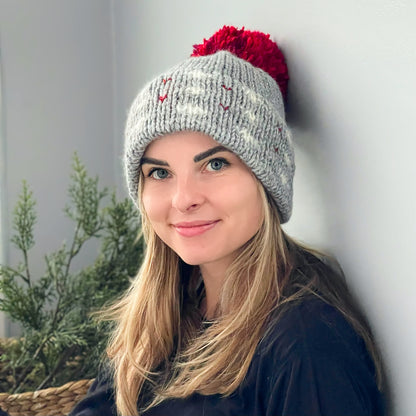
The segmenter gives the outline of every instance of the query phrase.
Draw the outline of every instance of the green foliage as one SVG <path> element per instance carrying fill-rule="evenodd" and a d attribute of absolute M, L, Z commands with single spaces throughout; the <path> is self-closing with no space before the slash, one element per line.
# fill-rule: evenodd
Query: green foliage
<path fill-rule="evenodd" d="M 19 392 L 44 388 L 74 380 L 94 377 L 105 348 L 109 327 L 108 323 L 98 322 L 91 317 L 91 312 L 97 311 L 120 295 L 127 287 L 131 277 L 135 275 L 142 260 L 143 244 L 139 237 L 139 224 L 137 212 L 129 198 L 118 203 L 114 194 L 109 194 L 107 189 L 98 189 L 98 178 L 90 178 L 76 154 L 73 160 L 73 171 L 69 188 L 69 203 L 63 212 L 74 222 L 74 232 L 70 245 L 63 243 L 61 247 L 45 256 L 45 273 L 41 276 L 31 276 L 28 251 L 35 245 L 34 228 L 36 223 L 35 200 L 25 181 L 23 189 L 14 211 L 13 226 L 15 233 L 11 241 L 22 254 L 22 259 L 15 267 L 0 265 L 0 309 L 22 327 L 22 338 L 0 342 L 0 391 Z M 80 270 L 75 270 L 73 262 L 87 242 L 98 238 L 100 248 L 97 257 L 90 265 Z M 105 201 L 106 207 L 100 207 Z"/>

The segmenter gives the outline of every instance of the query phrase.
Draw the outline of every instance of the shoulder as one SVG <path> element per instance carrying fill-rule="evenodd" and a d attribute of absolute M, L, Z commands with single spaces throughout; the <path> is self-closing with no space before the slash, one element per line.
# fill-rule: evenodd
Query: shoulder
<path fill-rule="evenodd" d="M 97 377 L 91 386 L 87 394 L 72 410 L 68 416 L 115 416 L 116 414 L 113 386 L 113 381 L 108 367 L 102 366 Z"/>
<path fill-rule="evenodd" d="M 268 408 L 277 414 L 318 415 L 370 415 L 375 413 L 382 415 L 382 397 L 376 385 L 374 366 L 363 341 L 344 317 L 338 310 L 315 296 L 309 296 L 286 306 L 273 316 L 263 339 L 259 345 L 256 357 L 257 364 L 267 373 Z"/>
<path fill-rule="evenodd" d="M 263 348 L 275 348 L 282 345 L 289 344 L 298 352 L 335 353 L 346 348 L 360 351 L 365 350 L 364 343 L 340 311 L 325 302 L 316 296 L 311 295 L 302 299 L 289 303 L 278 310 L 272 315 L 264 337 L 261 343 Z"/>

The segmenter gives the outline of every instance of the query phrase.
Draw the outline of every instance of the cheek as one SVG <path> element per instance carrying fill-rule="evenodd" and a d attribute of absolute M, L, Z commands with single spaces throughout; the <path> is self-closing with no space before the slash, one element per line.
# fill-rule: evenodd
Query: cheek
<path fill-rule="evenodd" d="M 264 219 L 263 203 L 259 192 L 257 188 L 256 191 L 250 195 L 247 201 L 248 210 L 246 210 L 247 220 L 252 223 L 254 228 L 256 232 L 260 227 Z"/>
<path fill-rule="evenodd" d="M 159 220 L 163 217 L 164 203 L 163 198 L 161 198 L 160 193 L 151 192 L 144 187 L 142 194 L 142 204 L 144 209 L 151 223 Z"/>
<path fill-rule="evenodd" d="M 245 223 L 250 229 L 251 232 L 254 228 L 256 232 L 260 227 L 263 221 L 264 214 L 263 209 L 263 202 L 256 182 L 247 179 L 242 185 L 237 188 L 228 188 L 233 189 L 231 193 L 227 192 L 226 198 L 233 203 L 230 210 L 230 214 L 233 212 L 237 213 L 236 219 Z"/>
<path fill-rule="evenodd" d="M 148 217 L 151 210 L 151 202 L 152 202 L 147 195 L 147 193 L 143 190 L 141 197 L 141 200 L 142 206 Z"/>

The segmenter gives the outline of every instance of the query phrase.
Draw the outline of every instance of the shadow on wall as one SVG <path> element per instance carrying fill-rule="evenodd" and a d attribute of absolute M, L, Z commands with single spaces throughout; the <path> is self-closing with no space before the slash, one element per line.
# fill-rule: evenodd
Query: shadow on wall
<path fill-rule="evenodd" d="M 320 128 L 316 106 L 312 105 L 313 93 L 306 82 L 296 79 L 296 68 L 289 68 L 292 75 L 289 85 L 288 101 L 286 105 L 286 117 L 291 130 L 295 148 L 295 155 L 296 171 L 294 179 L 294 192 L 293 215 L 288 224 L 283 227 L 287 232 L 296 238 L 310 245 L 317 246 L 326 251 L 331 251 L 330 247 L 326 246 L 331 239 L 330 235 L 332 222 L 331 211 L 331 199 L 330 166 L 328 162 L 329 154 Z M 295 84 L 297 89 L 290 87 Z"/>

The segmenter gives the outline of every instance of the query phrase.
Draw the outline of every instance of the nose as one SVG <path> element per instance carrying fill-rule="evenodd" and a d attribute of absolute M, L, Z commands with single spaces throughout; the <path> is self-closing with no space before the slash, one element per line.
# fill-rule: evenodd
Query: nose
<path fill-rule="evenodd" d="M 191 212 L 197 210 L 203 203 L 205 199 L 201 186 L 196 179 L 190 176 L 188 176 L 181 178 L 177 178 L 176 185 L 172 199 L 172 207 L 183 213 Z"/>

